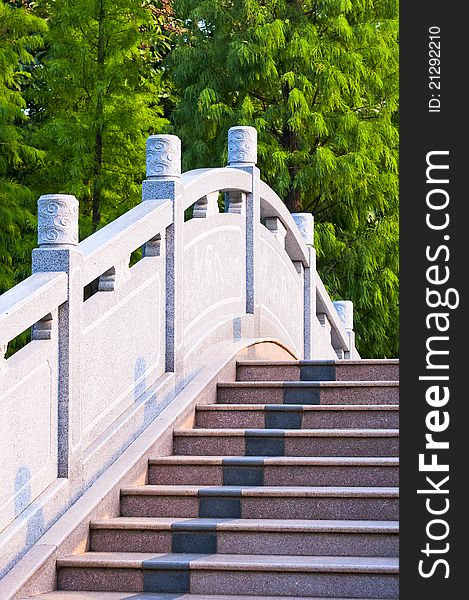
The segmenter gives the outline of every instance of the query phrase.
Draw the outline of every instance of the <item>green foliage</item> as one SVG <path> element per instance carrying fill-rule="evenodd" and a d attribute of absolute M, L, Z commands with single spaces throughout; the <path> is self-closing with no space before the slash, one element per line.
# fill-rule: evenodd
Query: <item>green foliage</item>
<path fill-rule="evenodd" d="M 24 184 L 26 171 L 36 166 L 41 158 L 41 153 L 29 145 L 25 139 L 23 127 L 27 120 L 26 105 L 23 95 L 23 88 L 30 75 L 27 66 L 34 61 L 33 53 L 42 45 L 41 35 L 46 31 L 46 25 L 18 3 L 3 0 L 0 4 L 0 293 L 8 289 L 29 274 L 30 251 L 35 231 L 34 219 L 31 211 L 34 201 L 32 193 Z"/>
<path fill-rule="evenodd" d="M 398 89 L 397 0 L 242 0 L 176 0 L 176 14 L 186 25 L 168 65 L 180 94 L 180 101 L 174 113 L 175 131 L 183 140 L 185 168 L 224 164 L 226 160 L 226 130 L 233 125 L 253 125 L 259 132 L 258 160 L 262 175 L 284 200 L 292 212 L 311 211 L 315 218 L 319 271 L 333 299 L 351 299 L 355 304 L 357 344 L 362 356 L 395 356 L 398 351 L 398 199 L 397 129 Z"/>
<path fill-rule="evenodd" d="M 164 16 L 155 10 L 152 2 L 139 0 L 39 0 L 35 9 L 48 18 L 49 32 L 46 39 L 47 47 L 40 69 L 36 70 L 30 91 L 29 104 L 34 125 L 31 139 L 46 152 L 46 160 L 42 169 L 34 174 L 34 183 L 38 193 L 72 193 L 80 200 L 80 229 L 82 237 L 114 218 L 139 201 L 141 181 L 144 177 L 145 141 L 148 135 L 162 130 L 166 123 L 161 106 L 164 90 L 158 65 L 170 42 L 162 28 Z"/>

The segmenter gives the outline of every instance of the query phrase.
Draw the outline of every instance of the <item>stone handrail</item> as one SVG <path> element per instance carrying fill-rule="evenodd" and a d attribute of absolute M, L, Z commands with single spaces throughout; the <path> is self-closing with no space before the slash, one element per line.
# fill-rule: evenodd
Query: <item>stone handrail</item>
<path fill-rule="evenodd" d="M 52 272 L 50 273 L 37 273 L 32 275 L 0 296 L 0 347 L 6 347 L 9 341 L 15 338 L 24 331 L 38 322 L 46 315 L 55 311 L 67 298 L 67 278 L 64 272 Z"/>
<path fill-rule="evenodd" d="M 196 201 L 210 193 L 219 192 L 228 192 L 231 190 L 246 193 L 251 192 L 251 178 L 248 173 L 227 167 L 225 168 L 197 169 L 184 173 L 181 177 L 181 182 L 184 191 L 183 198 L 183 209 L 185 210 L 193 205 Z"/>
<path fill-rule="evenodd" d="M 352 352 L 353 344 L 349 335 L 349 322 L 344 318 L 347 307 L 347 319 L 350 319 L 350 304 L 346 304 L 345 301 L 340 301 L 332 302 L 317 271 L 316 273 L 316 306 L 317 314 L 326 316 L 331 329 L 331 343 L 336 350 L 339 358 L 344 358 L 346 353 Z"/>
<path fill-rule="evenodd" d="M 172 223 L 172 212 L 171 201 L 153 201 L 140 204 L 81 242 L 78 246 L 83 255 L 83 284 L 85 285 L 89 283 L 124 259 L 129 259 L 131 253 L 152 238 L 166 229 Z"/>
<path fill-rule="evenodd" d="M 147 143 L 147 176 L 142 186 L 142 203 L 78 244 L 78 202 L 72 195 L 42 195 L 38 202 L 38 245 L 32 256 L 33 275 L 0 297 L 0 409 L 3 416 L 0 427 L 0 547 L 6 558 L 0 566 L 0 576 L 94 481 L 114 461 L 214 356 L 220 349 L 243 340 L 273 339 L 298 359 L 360 358 L 354 347 L 352 303 L 331 301 L 316 271 L 312 214 L 290 214 L 276 193 L 262 181 L 256 163 L 256 130 L 250 127 L 231 127 L 228 136 L 228 167 L 196 170 L 181 174 L 181 151 L 179 138 L 167 135 L 150 136 Z M 8 359 L 3 358 L 9 342 L 31 326 L 33 340 Z M 130 255 L 142 246 L 142 258 L 131 266 Z M 218 209 L 224 196 L 224 213 Z M 186 218 L 192 206 L 192 218 Z"/>
<path fill-rule="evenodd" d="M 307 237 L 313 231 L 304 232 L 304 237 L 292 215 L 278 196 L 265 182 L 260 181 L 260 211 L 262 220 L 275 218 L 279 220 L 285 229 L 285 248 L 292 261 L 301 261 L 305 266 L 309 266 L 309 258 L 306 244 L 310 241 Z M 311 225 L 313 220 L 310 220 Z"/>

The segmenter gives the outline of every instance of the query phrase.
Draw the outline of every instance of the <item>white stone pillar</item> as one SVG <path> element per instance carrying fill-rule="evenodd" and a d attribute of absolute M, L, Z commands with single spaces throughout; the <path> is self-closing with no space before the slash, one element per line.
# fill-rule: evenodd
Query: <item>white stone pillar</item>
<path fill-rule="evenodd" d="M 59 366 L 58 401 L 58 477 L 70 478 L 72 489 L 80 489 L 82 482 L 82 459 L 81 436 L 82 425 L 81 400 L 81 351 L 83 288 L 82 277 L 82 256 L 78 249 L 78 201 L 74 196 L 62 194 L 50 194 L 41 196 L 38 201 L 38 240 L 39 248 L 33 249 L 32 262 L 33 273 L 63 271 L 68 274 L 68 300 L 58 309 L 58 344 Z M 50 321 L 55 315 L 45 316 L 44 323 L 40 322 L 33 329 L 33 338 L 47 336 L 47 330 L 52 328 Z"/>
<path fill-rule="evenodd" d="M 308 266 L 304 271 L 304 359 L 313 359 L 317 356 L 316 343 L 316 339 L 314 333 L 314 327 L 316 316 L 316 252 L 314 248 L 314 219 L 312 213 L 293 213 L 292 216 L 295 221 L 307 247 L 308 255 Z"/>
<path fill-rule="evenodd" d="M 178 378 L 183 378 L 183 301 L 182 297 L 183 289 L 183 230 L 184 218 L 181 176 L 181 143 L 179 137 L 172 135 L 152 135 L 147 139 L 146 148 L 146 169 L 147 179 L 142 182 L 142 201 L 155 200 L 171 200 L 173 205 L 173 223 L 166 229 L 166 312 L 165 316 L 166 322 L 166 371 L 176 373 Z M 148 256 L 153 251 L 149 248 Z"/>
<path fill-rule="evenodd" d="M 333 304 L 340 318 L 346 332 L 347 333 L 349 350 L 344 352 L 344 358 L 354 358 L 355 339 L 355 335 L 353 329 L 353 302 L 349 301 L 334 301 Z"/>
<path fill-rule="evenodd" d="M 257 157 L 257 132 L 254 127 L 246 126 L 236 126 L 230 128 L 228 132 L 228 166 L 244 170 L 252 175 L 252 191 L 246 195 L 245 203 L 246 233 L 246 314 L 254 314 L 254 335 L 258 336 L 260 332 L 259 317 L 259 285 L 260 221 L 260 170 L 256 167 Z"/>

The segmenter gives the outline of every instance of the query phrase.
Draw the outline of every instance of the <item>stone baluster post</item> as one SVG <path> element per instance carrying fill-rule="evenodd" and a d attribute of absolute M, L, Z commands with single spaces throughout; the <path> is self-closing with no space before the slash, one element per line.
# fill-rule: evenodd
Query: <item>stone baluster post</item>
<path fill-rule="evenodd" d="M 183 232 L 184 216 L 181 178 L 181 143 L 179 137 L 172 135 L 152 135 L 147 139 L 146 150 L 146 169 L 147 179 L 142 182 L 142 201 L 155 200 L 171 200 L 173 205 L 173 223 L 167 228 L 165 249 L 166 263 L 166 371 L 177 373 L 177 379 L 182 378 L 183 332 Z"/>
<path fill-rule="evenodd" d="M 258 272 L 260 245 L 260 172 L 256 165 L 257 159 L 257 132 L 254 127 L 244 126 L 236 126 L 230 128 L 228 132 L 228 166 L 244 170 L 252 176 L 252 191 L 246 195 L 245 202 L 246 234 L 246 314 L 254 314 L 254 335 L 259 335 L 259 312 L 257 308 L 259 304 L 259 276 Z"/>
<path fill-rule="evenodd" d="M 265 227 L 269 230 L 281 245 L 285 249 L 285 242 L 287 230 L 281 221 L 278 217 L 267 217 L 265 220 Z"/>
<path fill-rule="evenodd" d="M 58 399 L 58 476 L 71 479 L 72 488 L 80 488 L 82 479 L 81 433 L 81 387 L 80 383 L 83 293 L 82 272 L 82 256 L 78 249 L 78 201 L 74 196 L 62 194 L 42 195 L 38 201 L 38 247 L 32 251 L 32 272 L 52 272 L 65 271 L 68 276 L 68 300 L 58 309 L 58 344 L 59 366 Z M 48 334 L 43 329 L 51 328 L 51 324 L 39 323 L 33 330 L 33 338 Z"/>
<path fill-rule="evenodd" d="M 354 359 L 355 339 L 355 335 L 353 329 L 353 301 L 334 301 L 333 304 L 340 318 L 346 332 L 347 333 L 349 350 L 344 350 L 344 359 Z"/>
<path fill-rule="evenodd" d="M 316 357 L 317 353 L 315 345 L 316 343 L 316 337 L 314 334 L 314 326 L 316 318 L 316 252 L 314 248 L 314 219 L 312 213 L 293 213 L 292 216 L 306 244 L 308 253 L 308 262 L 309 266 L 304 269 L 304 359 L 312 359 Z"/>

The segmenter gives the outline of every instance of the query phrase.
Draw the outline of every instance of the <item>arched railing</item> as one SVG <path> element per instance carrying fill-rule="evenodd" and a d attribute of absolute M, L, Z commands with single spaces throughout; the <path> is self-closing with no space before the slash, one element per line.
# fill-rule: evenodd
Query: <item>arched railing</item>
<path fill-rule="evenodd" d="M 181 174 L 180 140 L 175 136 L 153 135 L 147 141 L 147 178 L 143 183 L 141 204 L 78 244 L 78 201 L 71 195 L 45 195 L 38 200 L 38 248 L 32 252 L 33 275 L 0 297 L 0 408 L 2 412 L 0 440 L 1 469 L 0 524 L 12 558 L 37 539 L 54 519 L 102 473 L 221 348 L 242 339 L 273 339 L 284 345 L 298 359 L 358 358 L 354 345 L 351 303 L 332 303 L 316 271 L 311 214 L 291 215 L 275 192 L 261 180 L 256 163 L 256 130 L 250 127 L 233 127 L 228 133 L 228 164 L 227 168 L 200 169 Z M 39 497 L 43 498 L 28 540 L 14 535 L 18 516 Z M 32 326 L 32 341 L 8 359 L 4 358 L 9 341 Z M 130 255 L 142 246 L 142 259 L 130 266 Z M 96 293 L 89 295 L 90 283 Z"/>

